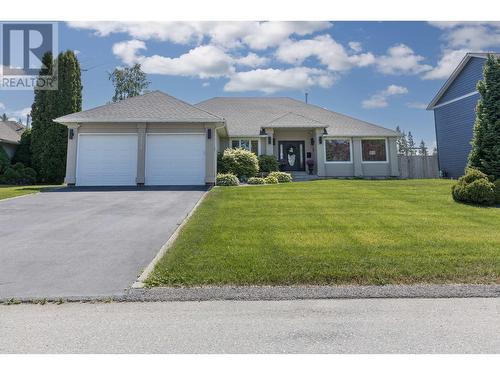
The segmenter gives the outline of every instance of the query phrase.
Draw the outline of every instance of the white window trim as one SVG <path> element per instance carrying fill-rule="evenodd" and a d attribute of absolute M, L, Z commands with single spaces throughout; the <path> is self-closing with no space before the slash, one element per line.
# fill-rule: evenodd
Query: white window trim
<path fill-rule="evenodd" d="M 260 139 L 262 138 L 258 138 L 234 137 L 235 138 L 230 138 L 229 145 L 231 149 L 232 147 L 232 142 L 234 141 L 238 141 L 240 149 L 241 147 L 241 141 L 244 140 L 246 141 L 247 140 L 251 142 L 252 141 L 257 141 L 258 145 L 258 151 L 257 156 L 260 156 L 261 154 L 261 143 Z"/>
<path fill-rule="evenodd" d="M 324 158 L 324 163 L 327 164 L 352 164 L 353 162 L 353 151 L 352 140 L 351 138 L 341 137 L 326 137 L 328 138 L 323 138 Z M 326 157 L 326 141 L 328 141 L 329 140 L 347 140 L 349 141 L 350 159 L 349 161 L 327 161 Z"/>
<path fill-rule="evenodd" d="M 389 153 L 388 142 L 387 138 L 375 137 L 363 137 L 365 138 L 361 138 L 360 145 L 361 159 L 361 163 L 364 164 L 377 164 L 388 163 L 389 161 Z M 363 150 L 362 141 L 364 140 L 384 140 L 385 142 L 385 152 L 386 160 L 384 161 L 364 161 L 363 158 Z"/>

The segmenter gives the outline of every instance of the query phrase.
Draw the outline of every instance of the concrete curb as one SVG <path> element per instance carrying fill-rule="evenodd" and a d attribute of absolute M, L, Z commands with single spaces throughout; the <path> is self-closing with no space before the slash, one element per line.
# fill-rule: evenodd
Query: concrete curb
<path fill-rule="evenodd" d="M 366 286 L 352 285 L 329 286 L 210 286 L 184 288 L 163 287 L 155 288 L 131 288 L 121 294 L 106 296 L 74 296 L 43 298 L 32 297 L 19 299 L 13 298 L 6 298 L 0 299 L 0 304 L 85 302 L 90 303 L 105 302 L 160 302 L 183 301 L 211 301 L 224 300 L 247 301 L 309 300 L 322 299 L 361 299 L 384 298 L 470 298 L 474 297 L 491 298 L 500 298 L 500 284 L 489 285 L 477 284 L 412 284 L 410 285 L 385 285 L 381 286 L 371 285 Z"/>
<path fill-rule="evenodd" d="M 160 249 L 159 251 L 153 259 L 143 271 L 136 281 L 132 284 L 131 288 L 144 288 L 145 286 L 144 282 L 145 282 L 153 270 L 156 265 L 176 240 L 180 232 L 187 222 L 204 200 L 210 191 L 210 189 L 203 194 L 173 233 L 167 241 Z"/>

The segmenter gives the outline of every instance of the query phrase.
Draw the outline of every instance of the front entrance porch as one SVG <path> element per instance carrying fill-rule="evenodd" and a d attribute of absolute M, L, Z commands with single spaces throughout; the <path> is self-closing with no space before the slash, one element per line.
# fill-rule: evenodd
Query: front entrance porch
<path fill-rule="evenodd" d="M 286 141 L 278 141 L 278 158 L 280 165 L 280 170 L 289 172 L 296 171 L 306 171 L 305 154 L 305 141 L 298 141 L 288 140 Z"/>

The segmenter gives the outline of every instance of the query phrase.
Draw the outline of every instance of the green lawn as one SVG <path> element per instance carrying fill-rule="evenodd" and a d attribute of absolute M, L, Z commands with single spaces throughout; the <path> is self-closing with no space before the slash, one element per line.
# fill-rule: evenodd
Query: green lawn
<path fill-rule="evenodd" d="M 174 286 L 183 285 L 223 284 L 246 285 L 335 284 L 438 283 L 500 283 L 500 208 L 485 208 L 455 203 L 450 194 L 451 180 L 323 180 L 266 186 L 214 188 L 183 230 L 173 246 L 158 264 L 147 282 L 149 286 L 166 285 Z"/>
<path fill-rule="evenodd" d="M 0 185 L 0 200 L 8 198 L 30 194 L 36 193 L 42 191 L 62 186 L 60 185 L 38 185 L 22 186 Z"/>

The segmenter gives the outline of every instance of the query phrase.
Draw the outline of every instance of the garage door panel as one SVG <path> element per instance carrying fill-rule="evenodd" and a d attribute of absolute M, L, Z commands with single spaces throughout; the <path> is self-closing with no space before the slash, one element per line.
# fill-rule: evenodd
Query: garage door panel
<path fill-rule="evenodd" d="M 79 137 L 77 169 L 77 185 L 82 186 L 124 186 L 136 184 L 137 164 L 137 135 L 119 135 L 82 135 Z"/>
<path fill-rule="evenodd" d="M 147 138 L 146 153 L 146 185 L 203 185 L 205 182 L 205 138 L 204 134 L 149 134 Z"/>

